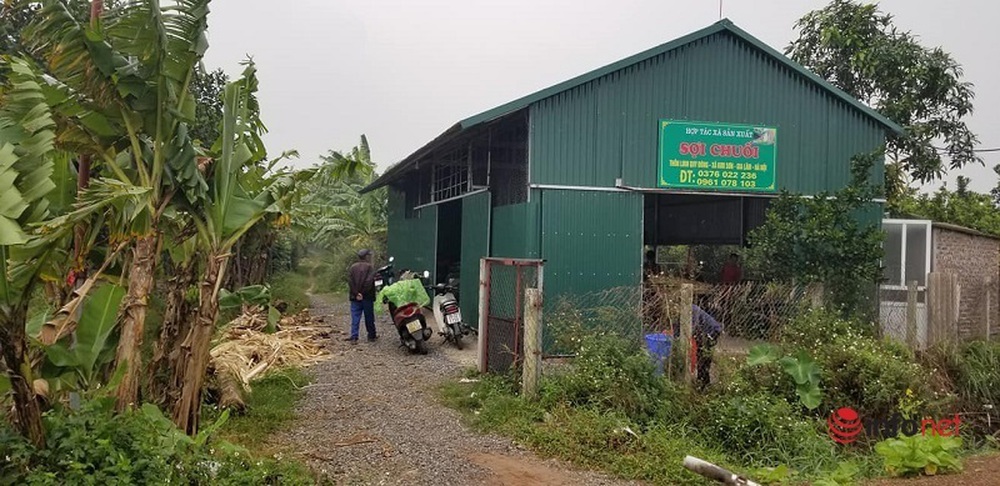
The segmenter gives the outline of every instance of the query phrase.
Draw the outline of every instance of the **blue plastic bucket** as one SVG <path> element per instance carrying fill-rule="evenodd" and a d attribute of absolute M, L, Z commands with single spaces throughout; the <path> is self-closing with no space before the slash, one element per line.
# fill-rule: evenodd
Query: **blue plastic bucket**
<path fill-rule="evenodd" d="M 670 354 L 672 345 L 672 340 L 668 335 L 659 333 L 647 334 L 645 337 L 646 344 L 651 358 L 656 366 L 656 370 L 657 374 L 662 375 L 664 371 L 664 364 Z"/>

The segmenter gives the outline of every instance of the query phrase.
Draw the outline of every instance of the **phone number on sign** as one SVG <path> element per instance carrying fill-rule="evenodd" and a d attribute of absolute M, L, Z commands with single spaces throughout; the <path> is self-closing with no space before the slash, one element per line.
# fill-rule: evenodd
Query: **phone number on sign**
<path fill-rule="evenodd" d="M 740 172 L 709 170 L 681 170 L 679 173 L 679 182 L 682 184 L 694 184 L 698 186 L 723 187 L 730 187 L 753 188 L 757 188 L 757 174 L 753 172 Z"/>

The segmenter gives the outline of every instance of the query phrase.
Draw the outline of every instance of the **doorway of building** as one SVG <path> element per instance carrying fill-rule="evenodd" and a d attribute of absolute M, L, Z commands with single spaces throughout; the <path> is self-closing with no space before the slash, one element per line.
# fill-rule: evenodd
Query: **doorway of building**
<path fill-rule="evenodd" d="M 450 278 L 458 279 L 461 265 L 463 206 L 463 198 L 439 205 L 438 210 L 437 241 L 437 255 L 435 273 L 436 283 L 447 283 Z"/>
<path fill-rule="evenodd" d="M 718 283 L 722 278 L 722 268 L 733 253 L 740 254 L 748 242 L 748 234 L 763 223 L 771 198 L 715 195 L 673 194 L 646 194 L 644 201 L 644 244 L 647 252 L 655 252 L 658 270 L 709 283 Z"/>

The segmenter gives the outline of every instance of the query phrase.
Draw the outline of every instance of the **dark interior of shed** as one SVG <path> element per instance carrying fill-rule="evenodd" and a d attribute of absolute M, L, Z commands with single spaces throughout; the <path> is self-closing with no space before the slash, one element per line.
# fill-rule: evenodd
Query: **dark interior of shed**
<path fill-rule="evenodd" d="M 462 213 L 462 198 L 439 205 L 438 214 L 437 237 L 437 263 L 436 274 L 438 282 L 448 282 L 450 278 L 459 279 L 461 255 Z"/>
<path fill-rule="evenodd" d="M 746 245 L 749 233 L 762 224 L 771 199 L 766 197 L 687 194 L 667 194 L 651 193 L 644 196 L 644 244 L 647 250 L 655 251 L 657 270 L 680 276 L 714 283 L 720 279 L 720 270 L 730 254 L 739 254 Z"/>

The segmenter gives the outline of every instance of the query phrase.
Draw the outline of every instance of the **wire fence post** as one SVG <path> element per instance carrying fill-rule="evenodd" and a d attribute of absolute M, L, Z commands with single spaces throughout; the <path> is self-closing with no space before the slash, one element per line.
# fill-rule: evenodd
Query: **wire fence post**
<path fill-rule="evenodd" d="M 695 354 L 695 350 L 692 345 L 693 309 L 694 286 L 689 283 L 681 284 L 680 321 L 679 320 L 680 331 L 680 340 L 677 352 L 682 359 L 682 369 L 683 381 L 690 384 L 694 382 L 693 365 Z"/>
<path fill-rule="evenodd" d="M 542 347 L 542 294 L 539 289 L 529 288 L 525 290 L 524 327 L 524 350 L 522 374 L 522 395 L 530 400 L 537 397 L 541 371 Z"/>
<path fill-rule="evenodd" d="M 821 309 L 824 305 L 825 286 L 821 283 L 812 283 L 807 286 L 806 291 L 808 295 L 810 308 L 815 309 Z"/>
<path fill-rule="evenodd" d="M 486 259 L 480 259 L 479 283 L 478 346 L 478 368 L 481 373 L 487 373 L 487 351 L 486 347 L 488 328 L 489 302 L 489 282 L 490 278 Z"/>
<path fill-rule="evenodd" d="M 906 343 L 912 349 L 916 350 L 918 347 L 917 324 L 918 288 L 918 282 L 914 280 L 908 282 L 907 289 L 906 324 Z"/>

